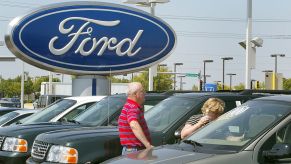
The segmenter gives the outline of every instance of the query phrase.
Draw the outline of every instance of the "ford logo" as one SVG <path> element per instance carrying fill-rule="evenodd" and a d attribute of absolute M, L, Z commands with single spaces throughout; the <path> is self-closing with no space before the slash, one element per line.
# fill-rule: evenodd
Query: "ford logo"
<path fill-rule="evenodd" d="M 170 26 L 162 20 L 147 13 L 136 9 L 114 4 L 93 2 L 75 2 L 71 3 L 63 3 L 47 6 L 32 12 L 22 17 L 18 17 L 11 21 L 8 33 L 4 38 L 8 47 L 17 57 L 35 66 L 52 71 L 78 75 L 83 74 L 101 74 L 105 75 L 112 74 L 118 74 L 135 71 L 149 67 L 160 62 L 170 55 L 176 44 L 176 35 Z"/>

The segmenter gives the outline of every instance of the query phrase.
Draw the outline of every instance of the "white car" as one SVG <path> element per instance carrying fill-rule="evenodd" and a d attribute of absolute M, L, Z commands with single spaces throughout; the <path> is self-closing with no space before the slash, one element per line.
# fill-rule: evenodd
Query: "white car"
<path fill-rule="evenodd" d="M 61 119 L 64 119 L 69 120 L 73 118 L 86 109 L 90 106 L 104 98 L 105 96 L 83 96 L 79 97 L 69 97 L 59 100 L 56 102 L 36 113 L 20 121 L 19 123 L 23 124 L 27 124 L 39 122 L 54 122 L 61 121 Z"/>

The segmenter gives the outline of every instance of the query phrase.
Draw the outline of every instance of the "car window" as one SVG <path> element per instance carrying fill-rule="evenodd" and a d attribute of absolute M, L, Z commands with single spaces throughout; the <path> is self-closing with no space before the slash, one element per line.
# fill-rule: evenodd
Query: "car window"
<path fill-rule="evenodd" d="M 163 130 L 178 119 L 185 115 L 185 113 L 189 112 L 193 107 L 194 106 L 202 102 L 200 101 L 202 100 L 193 101 L 193 99 L 178 97 L 173 96 L 165 100 L 164 100 L 145 113 L 145 118 L 147 122 L 148 126 L 151 131 L 161 131 Z"/>
<path fill-rule="evenodd" d="M 62 118 L 66 120 L 71 120 L 77 116 L 84 111 L 93 104 L 96 102 L 90 102 L 82 105 L 81 105 L 68 113 Z"/>
<path fill-rule="evenodd" d="M 25 114 L 24 114 L 15 118 L 12 120 L 11 120 L 3 125 L 1 126 L 7 126 L 17 122 L 20 120 L 21 120 L 33 114 L 34 113 L 27 113 Z"/>
<path fill-rule="evenodd" d="M 0 125 L 1 125 L 13 118 L 17 116 L 18 115 L 20 115 L 16 112 L 10 112 L 0 117 Z"/>
<path fill-rule="evenodd" d="M 49 121 L 67 109 L 73 106 L 77 102 L 74 100 L 67 99 L 63 99 L 59 101 L 58 101 L 55 103 L 28 117 L 20 121 L 22 122 L 20 123 L 27 124 L 39 122 L 47 122 Z"/>
<path fill-rule="evenodd" d="M 88 108 L 88 109 L 75 118 L 73 119 L 83 124 L 91 125 L 93 126 L 97 126 L 103 124 L 106 120 L 110 119 L 109 117 L 114 113 L 115 113 L 121 109 L 125 103 L 126 99 L 124 96 L 124 98 L 110 97 L 106 97 L 97 103 Z"/>
<path fill-rule="evenodd" d="M 278 143 L 280 143 L 291 144 L 291 122 L 290 122 L 277 131 L 270 137 L 264 143 L 261 147 L 258 154 L 258 159 L 259 163 L 267 163 L 263 157 L 263 155 L 262 155 L 264 151 L 271 150 L 274 145 Z"/>
<path fill-rule="evenodd" d="M 205 149 L 207 146 L 213 149 L 219 149 L 232 151 L 236 151 L 241 150 L 242 147 L 258 136 L 263 132 L 270 127 L 276 122 L 284 117 L 290 110 L 290 105 L 285 103 L 275 104 L 273 102 L 265 101 L 251 101 L 253 102 L 248 102 L 232 110 L 221 116 L 216 120 L 211 123 L 207 126 L 199 130 L 187 139 L 202 143 Z"/>

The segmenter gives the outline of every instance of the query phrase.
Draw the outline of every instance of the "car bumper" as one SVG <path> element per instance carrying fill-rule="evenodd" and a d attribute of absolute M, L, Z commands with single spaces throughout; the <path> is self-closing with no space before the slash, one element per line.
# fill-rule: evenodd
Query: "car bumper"
<path fill-rule="evenodd" d="M 11 164 L 18 164 L 25 163 L 26 159 L 29 158 L 30 155 L 28 154 L 23 153 L 23 154 L 18 153 L 14 152 L 8 152 L 0 151 L 0 163 Z"/>
<path fill-rule="evenodd" d="M 26 164 L 52 164 L 49 162 L 40 162 L 34 161 L 32 157 L 31 157 L 26 160 Z"/>

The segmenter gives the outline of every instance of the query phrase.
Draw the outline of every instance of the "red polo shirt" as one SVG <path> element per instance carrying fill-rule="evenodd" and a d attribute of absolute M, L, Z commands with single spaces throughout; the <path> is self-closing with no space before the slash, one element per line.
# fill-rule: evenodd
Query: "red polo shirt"
<path fill-rule="evenodd" d="M 130 99 L 127 99 L 127 101 L 124 106 L 119 117 L 118 121 L 118 125 L 120 140 L 122 146 L 133 147 L 145 147 L 142 143 L 134 134 L 129 124 L 133 120 L 137 121 L 140 125 L 145 135 L 149 142 L 151 142 L 150 135 L 148 127 L 144 118 L 144 112 L 140 105 L 136 102 Z"/>

